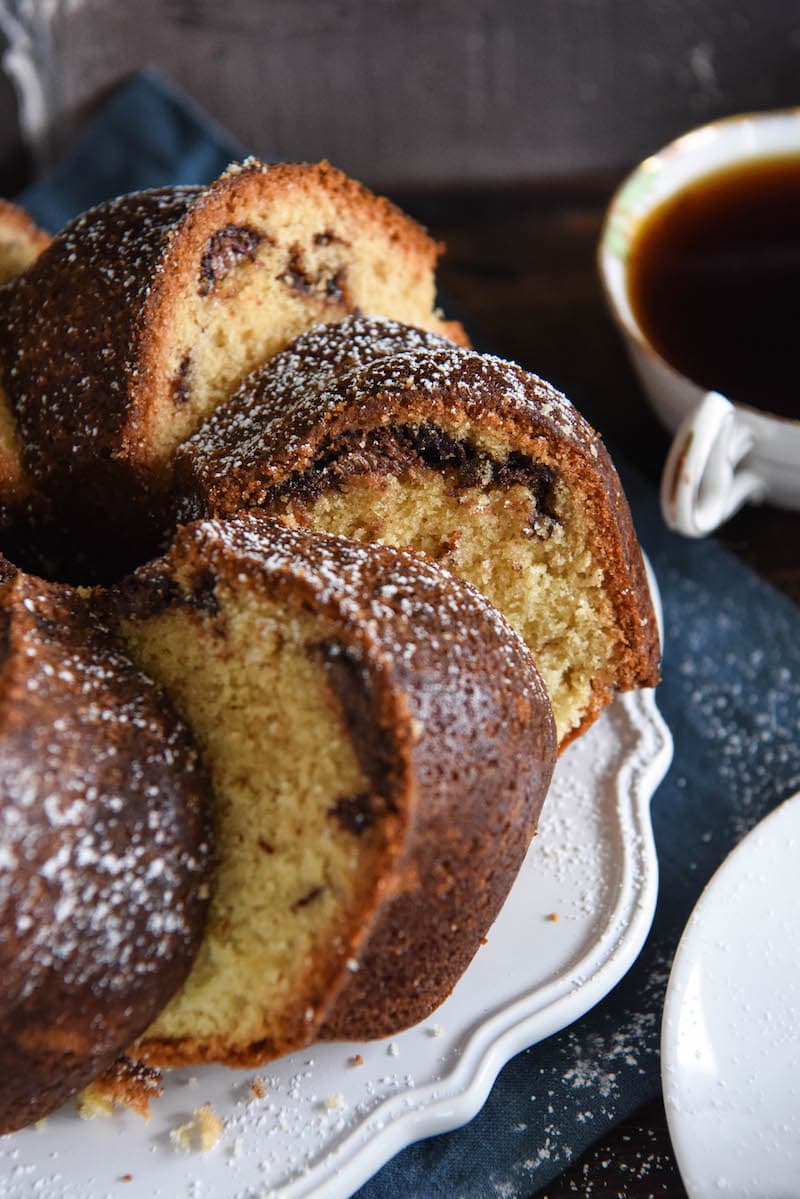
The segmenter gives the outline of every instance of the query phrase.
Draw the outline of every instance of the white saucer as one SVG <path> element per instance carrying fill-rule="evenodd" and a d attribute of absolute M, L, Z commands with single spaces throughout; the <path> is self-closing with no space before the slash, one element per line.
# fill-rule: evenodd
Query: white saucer
<path fill-rule="evenodd" d="M 668 1125 L 683 1182 L 691 1199 L 796 1199 L 800 1194 L 800 792 L 771 813 L 732 851 L 702 894 L 681 939 L 669 981 L 662 1030 L 662 1077 Z"/>

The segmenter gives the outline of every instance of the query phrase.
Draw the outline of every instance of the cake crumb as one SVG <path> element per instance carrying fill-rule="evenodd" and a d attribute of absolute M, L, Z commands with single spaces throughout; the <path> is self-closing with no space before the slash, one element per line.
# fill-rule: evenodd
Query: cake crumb
<path fill-rule="evenodd" d="M 197 1150 L 207 1152 L 216 1145 L 223 1131 L 223 1124 L 211 1105 L 207 1103 L 193 1110 L 191 1119 L 170 1131 L 170 1140 L 175 1147 L 186 1152 Z"/>
<path fill-rule="evenodd" d="M 127 1183 L 133 1181 L 133 1175 L 130 1173 L 126 1173 L 120 1176 L 119 1181 Z"/>
<path fill-rule="evenodd" d="M 394 1057 L 398 1056 L 400 1051 L 399 1046 L 396 1041 L 392 1041 L 387 1047 L 387 1051 L 388 1055 Z"/>
<path fill-rule="evenodd" d="M 93 1083 L 86 1088 L 79 1095 L 76 1102 L 76 1108 L 81 1119 L 88 1120 L 98 1118 L 103 1118 L 111 1116 L 114 1110 L 114 1101 L 111 1095 L 107 1094 Z"/>
<path fill-rule="evenodd" d="M 249 1098 L 252 1100 L 262 1100 L 266 1094 L 267 1090 L 265 1082 L 260 1076 L 254 1076 L 250 1083 L 249 1090 Z"/>
<path fill-rule="evenodd" d="M 119 1108 L 129 1109 L 148 1122 L 150 1118 L 150 1101 L 163 1095 L 163 1085 L 161 1073 L 156 1069 L 122 1055 L 108 1069 L 79 1093 L 76 1105 L 79 1115 L 85 1120 L 108 1117 Z"/>
<path fill-rule="evenodd" d="M 442 1036 L 444 1032 L 444 1028 L 438 1023 L 434 1023 L 428 1030 L 428 1034 L 430 1037 L 437 1038 Z"/>
<path fill-rule="evenodd" d="M 323 1102 L 324 1108 L 329 1111 L 338 1109 L 345 1106 L 344 1096 L 340 1093 L 333 1093 L 325 1098 Z"/>
<path fill-rule="evenodd" d="M 45 1116 L 35 1122 L 34 1126 L 37 1132 L 42 1132 L 47 1128 L 48 1124 L 48 1117 Z"/>
<path fill-rule="evenodd" d="M 348 1065 L 355 1067 L 364 1065 L 364 1060 L 361 1054 L 357 1053 L 348 1059 Z"/>
<path fill-rule="evenodd" d="M 558 912 L 552 911 L 544 918 L 549 922 L 555 923 L 559 921 L 560 917 Z"/>

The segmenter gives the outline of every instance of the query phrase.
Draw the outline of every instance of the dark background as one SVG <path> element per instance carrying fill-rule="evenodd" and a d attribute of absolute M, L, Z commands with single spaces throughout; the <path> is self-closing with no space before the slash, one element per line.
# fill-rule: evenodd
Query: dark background
<path fill-rule="evenodd" d="M 800 99 L 800 6 L 796 0 L 444 0 L 118 0 L 2 0 L 0 28 L 14 43 L 0 97 L 0 183 L 11 193 L 24 174 L 15 95 L 7 76 L 15 76 L 26 92 L 22 123 L 33 130 L 38 150 L 46 159 L 110 88 L 145 61 L 156 64 L 186 88 L 255 153 L 280 158 L 329 159 L 371 185 L 389 189 L 515 185 L 619 171 L 689 126 L 732 111 L 793 104 Z M 23 23 L 13 13 L 34 9 Z"/>

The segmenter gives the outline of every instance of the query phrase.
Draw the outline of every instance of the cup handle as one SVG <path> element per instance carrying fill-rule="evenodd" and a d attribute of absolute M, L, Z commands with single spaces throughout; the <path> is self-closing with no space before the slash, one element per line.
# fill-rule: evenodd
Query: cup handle
<path fill-rule="evenodd" d="M 702 537 L 713 531 L 749 500 L 756 501 L 764 498 L 765 488 L 763 481 L 743 464 L 755 440 L 752 431 L 742 423 L 733 404 L 718 392 L 709 392 L 678 427 L 663 470 L 661 484 L 661 510 L 667 525 L 675 531 L 690 537 Z"/>

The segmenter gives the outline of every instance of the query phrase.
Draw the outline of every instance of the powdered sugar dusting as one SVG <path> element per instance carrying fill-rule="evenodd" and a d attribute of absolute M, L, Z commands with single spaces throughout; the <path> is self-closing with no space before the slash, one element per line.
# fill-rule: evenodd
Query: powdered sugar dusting
<path fill-rule="evenodd" d="M 290 528 L 255 512 L 229 520 L 201 521 L 179 532 L 172 553 L 178 557 L 194 544 L 201 559 L 224 575 L 234 562 L 236 571 L 253 580 L 289 579 L 314 594 L 317 605 L 334 609 L 352 625 L 354 632 L 373 644 L 390 667 L 412 666 L 419 651 L 441 653 L 455 677 L 470 654 L 494 660 L 493 675 L 498 686 L 507 684 L 515 694 L 529 694 L 547 722 L 550 704 L 526 646 L 500 613 L 470 584 L 457 580 L 421 554 L 375 545 L 363 545 L 338 536 Z M 159 579 L 158 563 L 152 569 Z M 146 579 L 149 567 L 140 573 Z"/>
<path fill-rule="evenodd" d="M 782 661 L 775 662 L 766 642 L 764 648 L 750 646 L 741 626 L 743 608 L 740 597 L 720 593 L 711 607 L 705 586 L 676 573 L 670 580 L 671 603 L 679 614 L 682 651 L 675 667 L 701 750 L 713 756 L 720 784 L 737 800 L 729 809 L 730 828 L 714 830 L 722 844 L 739 839 L 775 805 L 774 779 L 781 779 L 784 795 L 800 788 L 797 744 L 800 715 L 800 678 Z M 722 657 L 715 650 L 722 642 L 728 647 Z M 686 787 L 686 778 L 677 777 L 676 786 Z M 674 642 L 679 643 L 677 625 Z M 740 646 L 749 645 L 745 654 Z"/>
<path fill-rule="evenodd" d="M 176 1194 L 227 1195 L 234 1199 L 293 1199 L 313 1195 L 344 1199 L 406 1139 L 444 1128 L 441 1112 L 459 1124 L 481 1106 L 485 1092 L 474 1081 L 486 1065 L 492 1077 L 508 1057 L 559 1025 L 553 1004 L 569 1003 L 569 1020 L 576 1018 L 575 991 L 588 1005 L 621 975 L 638 944 L 626 948 L 630 928 L 647 926 L 647 856 L 638 815 L 663 767 L 663 729 L 643 697 L 630 696 L 617 700 L 585 735 L 562 755 L 557 768 L 553 808 L 487 941 L 450 997 L 432 1018 L 390 1040 L 350 1045 L 322 1044 L 274 1063 L 259 1072 L 262 1084 L 253 1088 L 254 1072 L 214 1068 L 169 1073 L 164 1097 L 155 1104 L 149 1130 L 126 1115 L 114 1118 L 123 1135 L 109 1137 L 109 1121 L 80 1124 L 85 1163 L 77 1174 L 74 1158 L 75 1117 L 65 1112 L 51 1120 L 44 1135 L 29 1130 L 0 1142 L 0 1170 L 19 1179 L 20 1199 L 101 1199 L 126 1169 L 134 1176 L 124 1192 L 135 1199 L 172 1199 Z M 591 1124 L 618 1110 L 623 1070 L 650 1068 L 647 1028 L 634 1016 L 591 1039 L 577 1024 L 563 1040 L 564 1103 Z M 544 1138 L 525 1150 L 527 1121 L 517 1110 L 520 1161 L 515 1174 L 486 1180 L 486 1195 L 520 1199 L 529 1193 L 538 1169 L 566 1160 L 571 1148 L 561 1131 L 564 1108 L 529 1056 L 531 1116 L 544 1113 Z M 169 1130 L 186 1121 L 199 1104 L 210 1102 L 224 1124 L 221 1142 L 207 1154 L 177 1154 L 169 1142 Z M 591 896 L 585 897 L 587 855 L 593 852 L 609 867 L 610 886 L 590 873 Z M 552 853 L 545 853 L 545 835 L 558 838 Z M 553 924 L 543 918 L 555 909 L 565 917 Z M 642 1002 L 655 1013 L 657 998 L 645 997 Z M 577 796 L 576 812 L 569 812 L 569 794 Z M 554 986 L 559 996 L 540 1004 Z"/>
<path fill-rule="evenodd" d="M 212 491 L 217 480 L 229 494 L 237 491 L 251 502 L 256 494 L 283 477 L 287 469 L 301 470 L 311 462 L 320 442 L 343 429 L 389 423 L 413 409 L 458 422 L 469 421 L 492 428 L 510 420 L 521 425 L 529 436 L 558 436 L 589 453 L 600 439 L 564 396 L 542 380 L 507 361 L 451 345 L 443 337 L 380 317 L 351 316 L 336 324 L 314 327 L 248 377 L 230 401 L 220 407 L 179 451 L 178 460 L 198 485 Z"/>
<path fill-rule="evenodd" d="M 59 1027 L 74 1053 L 65 1057 L 79 1086 L 82 1051 L 90 1077 L 100 1072 L 146 1025 L 187 971 L 201 933 L 209 854 L 205 781 L 186 732 L 150 682 L 138 673 L 105 634 L 90 623 L 84 604 L 71 589 L 19 575 L 0 587 L 0 616 L 5 640 L 0 675 L 0 745 L 4 765 L 0 781 L 0 961 L 3 971 L 3 1033 L 9 1054 L 19 1053 L 18 1102 L 27 1073 L 35 1097 L 41 1060 L 25 1046 L 26 1019 L 34 1030 L 51 1014 L 47 1002 L 58 1002 Z M 47 1081 L 56 1100 L 62 1083 L 54 1057 Z"/>
<path fill-rule="evenodd" d="M 9 292 L 8 321 L 2 336 L 10 348 L 6 384 L 12 398 L 26 451 L 26 465 L 36 479 L 71 469 L 84 458 L 101 458 L 101 445 L 118 441 L 120 428 L 128 418 L 129 391 L 139 365 L 138 319 L 153 286 L 164 270 L 164 252 L 179 222 L 202 190 L 197 188 L 165 188 L 117 198 L 84 213 L 65 228 L 32 271 L 16 280 Z"/>

